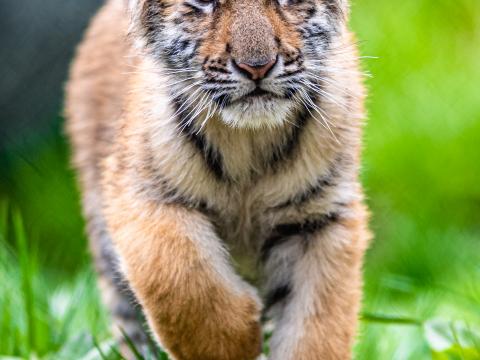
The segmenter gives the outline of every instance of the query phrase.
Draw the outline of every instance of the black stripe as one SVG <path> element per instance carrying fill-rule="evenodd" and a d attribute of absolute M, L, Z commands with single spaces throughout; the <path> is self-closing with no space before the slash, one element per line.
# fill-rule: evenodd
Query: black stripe
<path fill-rule="evenodd" d="M 285 284 L 272 290 L 266 295 L 265 304 L 265 308 L 268 309 L 276 304 L 280 302 L 289 296 L 292 290 L 290 285 L 289 284 Z"/>
<path fill-rule="evenodd" d="M 293 99 L 293 98 L 298 91 L 299 90 L 293 87 L 289 87 L 291 88 L 287 88 L 284 95 L 286 98 L 290 100 Z"/>
<path fill-rule="evenodd" d="M 270 236 L 264 242 L 260 252 L 261 259 L 264 263 L 268 259 L 273 249 L 289 240 L 293 236 L 298 235 L 303 236 L 316 233 L 324 229 L 329 225 L 338 221 L 339 217 L 339 213 L 328 213 L 316 219 L 308 220 L 302 223 L 289 223 L 277 225 L 272 231 Z"/>
<path fill-rule="evenodd" d="M 274 209 L 278 210 L 284 208 L 292 206 L 298 206 L 302 205 L 307 202 L 311 199 L 319 196 L 325 192 L 325 188 L 329 187 L 333 185 L 333 181 L 331 177 L 327 176 L 328 177 L 321 178 L 317 181 L 315 185 L 297 194 L 290 199 L 274 207 Z"/>
<path fill-rule="evenodd" d="M 287 67 L 295 63 L 302 63 L 303 58 L 302 54 L 299 53 L 296 57 L 290 59 L 284 62 L 284 67 Z"/>
<path fill-rule="evenodd" d="M 288 77 L 301 73 L 305 72 L 304 71 L 303 69 L 300 69 L 292 71 L 289 72 L 287 71 L 283 73 L 282 74 L 277 76 L 276 78 L 284 78 Z M 285 66 L 287 66 L 286 64 Z"/>
<path fill-rule="evenodd" d="M 144 167 L 151 173 L 155 174 L 153 180 L 144 184 L 140 191 L 144 192 L 149 197 L 158 198 L 157 193 L 161 192 L 161 201 L 163 204 L 172 205 L 172 204 L 179 205 L 188 209 L 197 210 L 208 217 L 219 214 L 218 210 L 208 205 L 206 201 L 200 198 L 200 199 L 184 194 L 167 179 L 158 169 L 154 167 L 153 163 L 154 161 L 152 148 L 150 138 L 146 135 L 144 135 L 144 145 L 146 150 L 144 153 Z M 153 191 L 153 194 L 148 194 Z"/>
<path fill-rule="evenodd" d="M 174 40 L 174 41 L 167 45 L 165 45 L 164 52 L 166 56 L 171 57 L 177 58 L 181 56 L 185 52 L 186 48 L 190 45 L 190 41 L 188 39 L 178 38 Z M 170 60 L 170 62 L 175 62 L 172 60 Z"/>
<path fill-rule="evenodd" d="M 340 5 L 338 0 L 324 0 L 323 3 L 326 9 L 329 14 L 335 17 L 339 17 L 343 15 L 343 13 Z"/>
<path fill-rule="evenodd" d="M 208 217 L 213 216 L 218 214 L 217 210 L 209 206 L 206 201 L 200 199 L 196 199 L 183 195 L 179 193 L 178 189 L 174 188 L 172 185 L 168 184 L 166 180 L 161 180 L 163 191 L 164 191 L 163 195 L 165 199 L 164 203 L 168 205 L 168 204 L 172 204 L 179 205 L 188 209 L 196 210 Z"/>
<path fill-rule="evenodd" d="M 231 100 L 231 96 L 228 94 L 221 94 L 219 95 L 214 95 L 213 100 L 219 105 L 220 109 L 222 109 L 226 107 L 230 102 Z"/>
<path fill-rule="evenodd" d="M 173 101 L 176 111 L 182 113 L 178 115 L 179 126 L 178 127 L 183 135 L 194 145 L 201 154 L 207 167 L 218 180 L 228 180 L 228 176 L 224 171 L 223 160 L 222 156 L 218 150 L 214 148 L 202 134 L 198 132 L 188 118 L 185 118 L 184 115 L 189 113 L 189 110 L 179 111 L 183 104 L 181 99 L 175 98 Z"/>
<path fill-rule="evenodd" d="M 202 135 L 197 133 L 192 124 L 185 124 L 187 125 L 182 127 L 182 131 L 186 136 L 195 146 L 199 150 L 202 155 L 207 166 L 210 170 L 215 176 L 219 180 L 225 180 L 226 178 L 223 168 L 223 161 L 222 157 L 216 149 L 213 149 L 212 145 L 207 142 L 206 138 Z"/>
<path fill-rule="evenodd" d="M 306 14 L 305 20 L 309 20 L 316 15 L 317 11 L 317 8 L 315 6 L 311 6 L 305 9 L 307 16 Z"/>
<path fill-rule="evenodd" d="M 191 15 L 202 16 L 204 13 L 202 9 L 190 3 L 184 3 L 184 6 L 190 10 L 189 12 L 184 13 L 184 15 Z"/>
<path fill-rule="evenodd" d="M 163 18 L 163 14 L 165 10 L 168 6 L 164 1 L 151 0 L 147 0 L 144 5 L 142 12 L 141 21 L 143 26 L 145 30 L 145 34 L 147 39 L 147 44 L 150 45 L 157 43 L 157 37 L 160 32 L 164 26 Z"/>
<path fill-rule="evenodd" d="M 304 108 L 299 114 L 294 126 L 292 126 L 291 132 L 287 139 L 282 144 L 278 146 L 273 150 L 268 163 L 269 166 L 274 172 L 277 171 L 280 164 L 291 157 L 297 148 L 299 143 L 300 138 L 310 118 L 309 112 L 307 108 Z"/>
<path fill-rule="evenodd" d="M 322 25 L 317 23 L 312 23 L 314 24 L 310 24 L 305 28 L 302 31 L 307 39 L 315 41 L 316 45 L 320 40 L 324 46 L 327 47 L 331 42 L 331 32 L 323 27 Z"/>
<path fill-rule="evenodd" d="M 313 185 L 302 191 L 298 193 L 291 198 L 284 202 L 272 208 L 277 210 L 288 207 L 293 206 L 298 206 L 302 205 L 312 199 L 321 196 L 324 192 L 326 188 L 331 187 L 336 185 L 336 180 L 339 176 L 339 172 L 338 169 L 344 161 L 340 155 L 330 166 L 328 173 L 318 179 Z"/>
<path fill-rule="evenodd" d="M 186 50 L 189 45 L 190 47 L 191 41 L 187 39 L 183 39 L 179 38 L 180 39 L 177 39 L 178 44 L 177 44 L 179 51 L 183 52 L 184 51 Z"/>
<path fill-rule="evenodd" d="M 209 71 L 225 74 L 231 74 L 231 71 L 227 70 L 226 68 L 220 67 L 213 65 L 209 65 L 207 68 L 207 70 L 211 70 Z"/>

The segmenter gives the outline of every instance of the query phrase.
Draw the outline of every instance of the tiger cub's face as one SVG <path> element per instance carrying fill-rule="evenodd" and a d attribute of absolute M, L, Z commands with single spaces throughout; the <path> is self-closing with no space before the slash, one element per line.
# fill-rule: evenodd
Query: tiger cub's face
<path fill-rule="evenodd" d="M 168 79 L 172 98 L 184 122 L 192 122 L 218 112 L 225 123 L 238 127 L 276 126 L 288 120 L 290 114 L 314 101 L 314 94 L 321 93 L 322 69 L 336 38 L 341 34 L 347 10 L 346 0 L 128 0 L 146 47 Z"/>

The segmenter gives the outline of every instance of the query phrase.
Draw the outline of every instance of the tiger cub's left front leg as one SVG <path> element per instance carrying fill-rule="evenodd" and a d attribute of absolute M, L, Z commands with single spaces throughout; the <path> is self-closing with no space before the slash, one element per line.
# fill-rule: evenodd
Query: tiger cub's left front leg
<path fill-rule="evenodd" d="M 353 204 L 343 211 L 322 214 L 299 222 L 285 223 L 276 226 L 269 238 L 265 241 L 262 253 L 267 279 L 266 306 L 274 317 L 276 326 L 270 342 L 270 360 L 346 360 L 351 358 L 351 349 L 354 339 L 361 296 L 361 265 L 368 238 L 365 210 L 361 204 Z"/>

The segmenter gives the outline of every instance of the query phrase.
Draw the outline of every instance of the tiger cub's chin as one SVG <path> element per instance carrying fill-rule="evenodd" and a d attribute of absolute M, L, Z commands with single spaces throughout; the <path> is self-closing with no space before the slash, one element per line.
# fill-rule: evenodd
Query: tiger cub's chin
<path fill-rule="evenodd" d="M 231 127 L 257 129 L 278 127 L 286 123 L 295 110 L 295 104 L 291 101 L 287 99 L 267 98 L 248 98 L 236 102 L 228 106 L 221 110 L 221 117 L 223 122 Z"/>

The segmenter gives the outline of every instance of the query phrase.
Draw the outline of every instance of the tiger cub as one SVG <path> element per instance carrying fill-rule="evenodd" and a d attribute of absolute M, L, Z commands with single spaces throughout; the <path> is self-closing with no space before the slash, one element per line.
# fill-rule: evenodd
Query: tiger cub
<path fill-rule="evenodd" d="M 109 0 L 96 16 L 78 50 L 67 88 L 67 126 L 83 196 L 83 207 L 104 301 L 111 311 L 119 341 L 123 339 L 120 328 L 141 348 L 147 339 L 137 312 L 142 312 L 151 333 L 175 360 L 249 360 L 259 358 L 262 346 L 261 323 L 267 319 L 274 324 L 269 360 L 350 359 L 361 296 L 361 260 L 368 244 L 367 216 L 359 178 L 364 92 L 355 42 L 348 28 L 349 7 L 346 0 Z"/>

